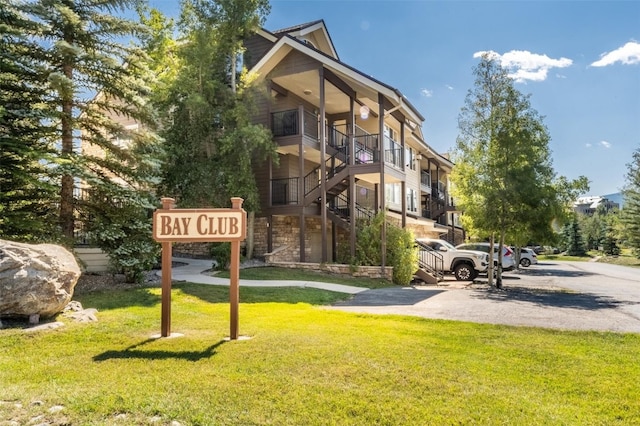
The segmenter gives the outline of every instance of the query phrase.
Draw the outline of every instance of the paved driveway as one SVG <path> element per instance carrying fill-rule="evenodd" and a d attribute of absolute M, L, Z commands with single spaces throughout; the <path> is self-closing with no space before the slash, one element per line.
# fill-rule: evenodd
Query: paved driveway
<path fill-rule="evenodd" d="M 592 330 L 640 333 L 640 269 L 590 262 L 574 262 L 546 261 L 525 269 L 504 274 L 503 290 L 497 290 L 487 287 L 485 279 L 473 284 L 458 282 L 449 276 L 442 286 L 423 286 L 370 290 L 355 295 L 349 300 L 335 305 L 331 309 L 370 313 L 411 315 L 429 318 L 458 320 L 482 323 L 502 324 L 578 330 Z"/>

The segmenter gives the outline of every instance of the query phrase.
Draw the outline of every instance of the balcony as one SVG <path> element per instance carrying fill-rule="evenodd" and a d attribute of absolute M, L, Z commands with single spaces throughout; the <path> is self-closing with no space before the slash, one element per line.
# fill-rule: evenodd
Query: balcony
<path fill-rule="evenodd" d="M 403 163 L 403 150 L 400 144 L 395 141 L 387 136 L 386 135 L 384 140 L 385 148 L 384 152 L 385 158 L 385 163 L 389 164 L 394 167 L 400 170 L 404 170 Z"/>
<path fill-rule="evenodd" d="M 318 117 L 315 113 L 306 110 L 302 110 L 302 119 L 300 119 L 300 113 L 301 109 L 295 109 L 283 111 L 275 112 L 271 114 L 271 129 L 274 137 L 298 136 L 302 134 L 307 137 L 316 141 L 319 139 Z"/>
<path fill-rule="evenodd" d="M 272 179 L 271 184 L 272 196 L 271 203 L 273 206 L 292 205 L 297 205 L 299 200 L 298 193 L 299 178 L 295 177 L 294 178 Z"/>
<path fill-rule="evenodd" d="M 421 191 L 426 192 L 424 193 L 430 194 L 432 193 L 431 182 L 431 177 L 430 173 L 423 171 L 421 171 Z"/>

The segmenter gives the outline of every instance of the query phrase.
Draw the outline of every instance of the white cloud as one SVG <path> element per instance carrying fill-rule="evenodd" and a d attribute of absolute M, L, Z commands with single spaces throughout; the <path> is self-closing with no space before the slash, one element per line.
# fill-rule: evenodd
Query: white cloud
<path fill-rule="evenodd" d="M 620 62 L 627 65 L 640 63 L 640 43 L 634 41 L 630 41 L 623 46 L 610 52 L 604 53 L 601 55 L 599 60 L 592 63 L 591 66 L 596 67 L 602 67 L 612 65 L 617 62 Z"/>
<path fill-rule="evenodd" d="M 426 97 L 432 97 L 433 95 L 433 91 L 431 90 L 426 89 L 422 89 L 421 92 L 422 95 Z"/>
<path fill-rule="evenodd" d="M 449 86 L 448 84 L 444 86 L 449 90 L 454 90 L 454 87 L 450 85 Z"/>
<path fill-rule="evenodd" d="M 585 144 L 586 148 L 591 148 L 592 146 L 592 144 L 591 143 L 587 143 Z"/>
<path fill-rule="evenodd" d="M 523 83 L 527 81 L 542 81 L 546 80 L 549 70 L 555 68 L 563 68 L 571 66 L 573 62 L 572 60 L 564 57 L 557 59 L 550 58 L 546 55 L 542 55 L 520 50 L 512 50 L 501 55 L 493 51 L 483 51 L 474 53 L 474 58 L 482 57 L 483 55 L 487 55 L 492 59 L 498 60 L 502 66 L 509 71 L 509 76 L 517 82 Z"/>
<path fill-rule="evenodd" d="M 604 141 L 600 141 L 599 144 L 600 145 L 605 148 L 607 148 L 607 149 L 611 147 L 611 144 L 609 142 L 602 140 Z"/>

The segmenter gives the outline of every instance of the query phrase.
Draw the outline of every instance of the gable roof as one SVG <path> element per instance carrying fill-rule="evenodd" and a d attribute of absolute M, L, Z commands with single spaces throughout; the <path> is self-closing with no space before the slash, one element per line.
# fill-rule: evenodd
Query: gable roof
<path fill-rule="evenodd" d="M 263 28 L 258 31 L 258 34 L 275 44 L 281 37 L 289 36 L 299 40 L 304 40 L 311 43 L 313 47 L 336 59 L 339 59 L 337 52 L 325 25 L 324 20 L 314 21 L 277 30 L 272 32 Z"/>
<path fill-rule="evenodd" d="M 371 91 L 381 93 L 394 104 L 403 109 L 410 119 L 420 125 L 425 119 L 402 93 L 397 89 L 368 75 L 361 71 L 339 60 L 338 55 L 332 56 L 296 38 L 293 34 L 299 31 L 305 34 L 311 29 L 315 30 L 322 29 L 327 35 L 327 40 L 330 40 L 323 21 L 320 20 L 280 30 L 274 34 L 264 29 L 260 34 L 276 42 L 271 48 L 254 66 L 251 70 L 261 75 L 268 74 L 291 50 L 296 50 L 316 60 L 339 75 L 344 79 L 362 87 L 367 87 Z M 372 99 L 376 96 L 367 96 Z"/>

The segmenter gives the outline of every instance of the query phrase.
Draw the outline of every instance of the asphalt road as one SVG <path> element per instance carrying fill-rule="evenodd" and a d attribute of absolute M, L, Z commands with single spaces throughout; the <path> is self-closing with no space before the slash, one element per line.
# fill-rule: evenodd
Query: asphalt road
<path fill-rule="evenodd" d="M 490 288 L 482 278 L 474 283 L 459 282 L 449 276 L 442 285 L 435 285 L 369 290 L 355 295 L 349 300 L 335 305 L 330 309 L 381 314 L 396 314 L 484 323 L 540 327 L 573 330 L 589 330 L 640 333 L 640 269 L 593 262 L 576 262 L 546 261 L 530 267 L 504 274 L 503 289 Z"/>

